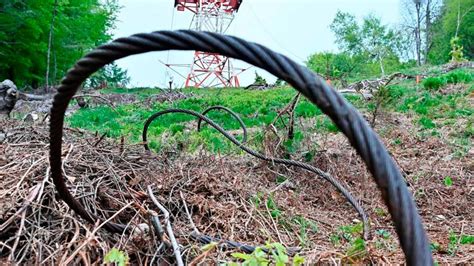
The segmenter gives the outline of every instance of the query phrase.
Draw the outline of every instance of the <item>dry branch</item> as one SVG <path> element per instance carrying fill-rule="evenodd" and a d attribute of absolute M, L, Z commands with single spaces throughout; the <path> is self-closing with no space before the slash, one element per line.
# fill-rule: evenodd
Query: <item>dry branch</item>
<path fill-rule="evenodd" d="M 168 237 L 170 238 L 171 244 L 172 244 L 175 256 L 177 265 L 180 266 L 184 266 L 179 245 L 174 235 L 173 229 L 171 225 L 170 219 L 170 215 L 167 209 L 162 205 L 159 202 L 154 195 L 151 186 L 147 187 L 149 197 L 150 197 L 155 205 L 162 211 L 165 216 L 165 219 Z"/>

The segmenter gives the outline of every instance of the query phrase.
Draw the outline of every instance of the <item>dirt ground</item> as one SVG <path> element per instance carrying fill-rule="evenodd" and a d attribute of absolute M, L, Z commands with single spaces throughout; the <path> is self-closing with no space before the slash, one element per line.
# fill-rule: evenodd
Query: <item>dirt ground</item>
<path fill-rule="evenodd" d="M 310 163 L 335 176 L 359 199 L 370 218 L 371 239 L 367 241 L 366 252 L 356 254 L 350 253 L 352 236 L 345 236 L 341 230 L 342 226 L 356 226 L 359 222 L 359 216 L 338 192 L 316 176 L 303 170 L 273 165 L 259 161 L 247 155 L 238 156 L 214 155 L 203 151 L 199 154 L 174 156 L 146 153 L 140 145 L 131 145 L 74 129 L 66 129 L 63 147 L 64 171 L 70 190 L 88 210 L 101 217 L 108 218 L 115 214 L 113 221 L 127 224 L 134 229 L 132 234 L 111 234 L 102 229 L 100 223 L 93 225 L 86 222 L 73 212 L 60 200 L 49 177 L 48 152 L 48 129 L 46 124 L 40 122 L 34 125 L 22 122 L 3 122 L 0 132 L 0 263 L 16 263 L 49 264 L 70 263 L 88 265 L 101 262 L 106 253 L 113 247 L 126 251 L 132 264 L 147 264 L 158 261 L 160 265 L 172 264 L 174 259 L 171 247 L 162 246 L 150 224 L 150 211 L 160 212 L 147 195 L 147 186 L 151 185 L 158 200 L 170 213 L 174 233 L 182 247 L 183 258 L 188 264 L 224 262 L 232 261 L 231 250 L 217 248 L 206 251 L 200 250 L 203 245 L 190 236 L 194 229 L 192 223 L 201 234 L 255 246 L 279 242 L 290 248 L 296 248 L 307 264 L 322 263 L 402 263 L 404 259 L 390 218 L 373 180 L 358 156 L 341 134 L 313 135 L 309 140 L 317 151 Z M 456 235 L 474 235 L 474 204 L 472 148 L 466 156 L 455 156 L 452 145 L 439 138 L 421 138 L 410 130 L 412 122 L 409 117 L 391 116 L 377 130 L 398 163 L 414 196 L 434 249 L 433 254 L 436 261 L 442 264 L 463 263 L 474 264 L 474 244 L 462 245 Z M 450 186 L 445 185 L 444 179 L 449 176 L 454 183 Z M 148 230 L 136 230 L 137 225 Z"/>

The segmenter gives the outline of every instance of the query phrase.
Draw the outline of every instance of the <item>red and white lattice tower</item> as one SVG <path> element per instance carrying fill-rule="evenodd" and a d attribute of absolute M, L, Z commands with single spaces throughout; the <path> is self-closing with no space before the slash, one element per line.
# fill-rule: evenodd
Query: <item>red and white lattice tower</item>
<path fill-rule="evenodd" d="M 186 87 L 240 87 L 238 76 L 243 70 L 234 68 L 230 59 L 219 54 L 199 51 L 195 51 L 193 63 L 191 65 L 189 74 L 187 76 L 185 84 Z M 175 0 L 175 6 L 178 11 L 195 13 L 191 25 L 191 30 L 216 32 L 221 34 L 225 33 L 231 24 L 243 0 Z"/>

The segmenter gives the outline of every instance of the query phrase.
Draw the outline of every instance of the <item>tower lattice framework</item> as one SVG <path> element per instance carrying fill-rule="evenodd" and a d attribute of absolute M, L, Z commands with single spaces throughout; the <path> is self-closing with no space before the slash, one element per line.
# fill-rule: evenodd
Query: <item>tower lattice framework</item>
<path fill-rule="evenodd" d="M 186 78 L 185 87 L 240 87 L 238 75 L 244 70 L 235 68 L 232 63 L 232 60 L 225 56 L 218 54 L 199 51 L 195 51 L 193 61 L 191 65 L 189 73 Z M 195 13 L 194 14 L 190 29 L 201 31 L 208 31 L 223 34 L 227 31 L 233 21 L 238 10 L 243 0 L 175 0 L 175 6 L 178 11 Z"/>

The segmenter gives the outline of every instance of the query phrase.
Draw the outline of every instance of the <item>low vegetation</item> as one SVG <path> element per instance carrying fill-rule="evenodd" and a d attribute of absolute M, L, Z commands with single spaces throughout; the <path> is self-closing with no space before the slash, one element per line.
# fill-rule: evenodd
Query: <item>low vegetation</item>
<path fill-rule="evenodd" d="M 251 129 L 250 146 L 261 149 L 265 131 L 280 111 L 296 94 L 292 88 L 283 87 L 270 90 L 217 89 L 200 90 L 196 89 L 183 90 L 190 98 L 173 102 L 150 103 L 146 105 L 139 103 L 120 105 L 116 107 L 104 106 L 80 110 L 67 119 L 71 126 L 85 129 L 116 138 L 124 137 L 134 143 L 140 143 L 144 122 L 154 113 L 169 108 L 189 109 L 200 112 L 211 106 L 222 105 L 230 108 L 240 115 L 246 126 Z M 461 119 L 466 120 L 466 125 L 456 130 L 450 138 L 461 147 L 460 154 L 465 154 L 471 145 L 473 108 L 470 95 L 474 92 L 473 77 L 473 70 L 454 70 L 444 75 L 426 78 L 420 86 L 411 80 L 405 80 L 381 90 L 384 95 L 378 95 L 373 99 L 366 102 L 360 94 L 346 95 L 347 99 L 365 114 L 369 122 L 389 111 L 410 116 L 418 133 L 423 136 L 437 136 L 441 127 L 453 125 Z M 196 132 L 196 118 L 183 114 L 170 114 L 159 118 L 153 123 L 149 133 L 150 146 L 157 151 L 161 149 L 178 149 L 192 153 L 202 146 L 212 152 L 241 152 L 216 131 L 207 126 L 202 132 Z M 322 112 L 311 103 L 304 99 L 297 106 L 295 112 L 298 121 L 295 140 L 285 142 L 286 147 L 296 153 L 295 147 L 313 134 L 330 133 L 337 133 L 338 129 Z M 208 116 L 226 129 L 241 137 L 240 124 L 226 112 L 212 111 Z M 156 93 L 158 89 L 148 88 L 139 89 L 111 89 L 102 91 L 108 94 L 135 94 L 143 102 L 148 97 Z M 277 129 L 283 129 L 289 119 L 285 117 L 275 125 Z"/>
<path fill-rule="evenodd" d="M 75 198 L 91 212 L 99 217 L 130 226 L 132 233 L 109 234 L 100 222 L 95 225 L 79 218 L 59 198 L 54 183 L 50 182 L 48 113 L 56 87 L 72 64 L 92 49 L 112 39 L 121 0 L 17 0 L 0 2 L 0 81 L 8 79 L 0 89 L 0 107 L 8 111 L 0 127 L 0 264 L 112 264 L 122 266 L 140 264 L 173 264 L 178 256 L 190 265 L 209 264 L 263 266 L 271 265 L 354 264 L 400 264 L 404 258 L 389 212 L 366 166 L 333 122 L 320 110 L 280 79 L 272 83 L 255 71 L 255 83 L 247 88 L 172 89 L 152 88 L 126 88 L 131 80 L 126 71 L 113 62 L 93 74 L 84 84 L 83 95 L 76 95 L 67 114 L 63 144 L 63 169 L 66 182 Z M 331 51 L 316 51 L 307 55 L 306 66 L 321 76 L 359 110 L 392 155 L 415 201 L 431 243 L 431 251 L 437 264 L 468 264 L 473 262 L 472 193 L 474 122 L 474 87 L 473 50 L 474 0 L 400 0 L 402 20 L 396 25 L 385 24 L 375 13 L 359 17 L 341 10 L 328 25 L 336 40 Z M 338 192 L 312 173 L 296 168 L 255 160 L 207 124 L 198 132 L 196 118 L 185 114 L 167 114 L 155 120 L 148 131 L 149 152 L 143 150 L 142 134 L 145 121 L 155 113 L 170 108 L 185 109 L 201 112 L 212 106 L 226 106 L 239 115 L 248 129 L 247 146 L 266 155 L 303 161 L 333 176 L 359 200 L 370 222 L 370 238 L 365 238 L 364 225 Z M 206 115 L 241 141 L 244 136 L 239 122 L 227 112 L 214 110 Z M 150 198 L 155 197 L 163 206 L 156 208 Z M 171 254 L 179 243 L 181 255 Z M 173 232 L 159 228 L 170 224 Z M 165 219 L 162 207 L 171 215 Z M 37 98 L 36 104 L 26 100 Z"/>

